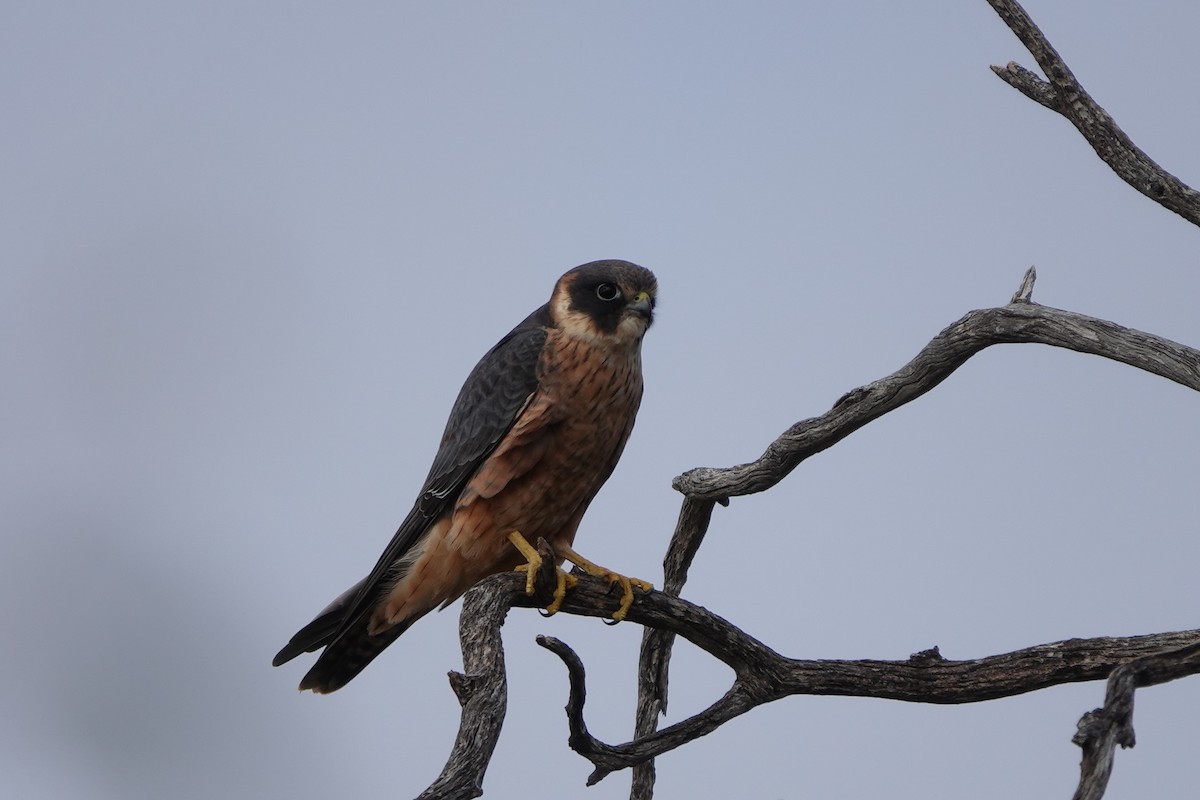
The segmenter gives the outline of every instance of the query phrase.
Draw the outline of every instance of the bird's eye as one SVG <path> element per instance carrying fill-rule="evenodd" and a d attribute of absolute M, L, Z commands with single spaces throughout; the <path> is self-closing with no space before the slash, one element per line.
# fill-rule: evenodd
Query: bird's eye
<path fill-rule="evenodd" d="M 601 283 L 596 288 L 596 296 L 603 301 L 610 302 L 617 299 L 621 294 L 617 286 L 611 283 Z"/>

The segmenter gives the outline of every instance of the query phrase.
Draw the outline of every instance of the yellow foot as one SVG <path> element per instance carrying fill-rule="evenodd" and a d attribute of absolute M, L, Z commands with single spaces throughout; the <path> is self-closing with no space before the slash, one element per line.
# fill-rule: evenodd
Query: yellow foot
<path fill-rule="evenodd" d="M 525 592 L 528 596 L 535 592 L 536 576 L 543 563 L 543 559 L 534 546 L 517 531 L 508 534 L 508 539 L 527 560 L 526 564 L 519 565 L 514 571 L 526 573 L 526 581 Z M 547 616 L 552 615 L 560 609 L 568 589 L 573 588 L 579 580 L 574 576 L 569 574 L 557 565 L 555 569 L 556 579 L 556 587 L 552 597 L 552 601 L 545 609 Z"/>
<path fill-rule="evenodd" d="M 634 600 L 633 590 L 635 586 L 645 592 L 651 591 L 654 587 L 648 582 L 640 579 L 630 578 L 595 564 L 584 558 L 570 547 L 565 545 L 560 545 L 557 549 L 558 553 L 587 574 L 607 580 L 611 585 L 615 584 L 620 585 L 622 592 L 621 602 L 616 612 L 611 617 L 616 622 L 622 621 L 626 616 Z"/>

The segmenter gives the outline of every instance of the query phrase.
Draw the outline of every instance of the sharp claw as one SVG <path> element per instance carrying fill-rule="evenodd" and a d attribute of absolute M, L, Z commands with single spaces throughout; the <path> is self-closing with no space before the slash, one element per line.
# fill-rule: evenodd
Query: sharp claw
<path fill-rule="evenodd" d="M 612 616 L 614 623 L 619 622 L 624 620 L 633 602 L 634 598 L 631 579 L 623 576 L 615 575 L 613 579 L 613 583 L 619 583 L 622 588 L 622 596 L 620 605 L 618 609 Z"/>
<path fill-rule="evenodd" d="M 613 614 L 610 621 L 606 621 L 607 624 L 615 624 L 624 620 L 634 601 L 634 587 L 646 592 L 652 591 L 653 587 L 649 582 L 639 579 L 627 577 L 610 571 L 606 576 L 610 583 L 610 592 L 613 586 L 621 586 L 621 600 L 618 608 Z"/>
<path fill-rule="evenodd" d="M 572 562 L 578 569 L 587 574 L 607 580 L 610 584 L 610 591 L 613 584 L 619 584 L 622 591 L 620 604 L 617 610 L 612 616 L 613 620 L 619 622 L 625 618 L 634 600 L 633 586 L 648 592 L 653 589 L 650 583 L 639 579 L 632 579 L 590 562 L 572 549 L 569 545 L 561 545 L 557 547 L 559 555 Z"/>
<path fill-rule="evenodd" d="M 574 587 L 577 583 L 577 579 L 560 568 L 556 568 L 556 586 L 552 602 L 546 607 L 544 616 L 548 617 L 558 612 L 565 598 L 567 590 Z"/>

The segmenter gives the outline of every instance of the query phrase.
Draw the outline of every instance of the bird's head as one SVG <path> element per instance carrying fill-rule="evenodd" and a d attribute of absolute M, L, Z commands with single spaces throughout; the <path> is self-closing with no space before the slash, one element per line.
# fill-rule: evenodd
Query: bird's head
<path fill-rule="evenodd" d="M 657 291 L 656 277 L 648 270 L 630 262 L 618 260 L 603 260 L 581 265 L 564 274 L 556 284 L 550 303 L 550 311 L 555 325 L 571 336 L 606 346 L 637 345 L 652 323 Z"/>

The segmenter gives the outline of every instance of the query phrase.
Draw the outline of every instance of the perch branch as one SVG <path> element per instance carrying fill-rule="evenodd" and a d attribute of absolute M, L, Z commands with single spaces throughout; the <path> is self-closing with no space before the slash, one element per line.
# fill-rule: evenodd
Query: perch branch
<path fill-rule="evenodd" d="M 1046 76 L 1047 81 L 1012 61 L 1005 67 L 991 66 L 995 74 L 1027 97 L 1067 118 L 1083 136 L 1099 156 L 1124 181 L 1141 193 L 1196 225 L 1200 225 L 1200 194 L 1161 167 L 1132 141 L 1105 110 L 1094 101 L 1021 5 L 1013 0 L 987 0 L 991 6 L 1032 55 Z"/>
<path fill-rule="evenodd" d="M 902 660 L 810 660 L 786 658 L 714 613 L 681 599 L 656 591 L 637 595 L 627 620 L 682 636 L 732 668 L 736 678 L 730 690 L 706 710 L 642 739 L 611 746 L 590 735 L 583 720 L 584 680 L 582 665 L 563 643 L 546 639 L 542 643 L 564 658 L 572 684 L 572 702 L 568 708 L 571 746 L 593 763 L 592 784 L 614 771 L 634 766 L 715 730 L 725 722 L 760 705 L 793 695 L 828 695 L 869 697 L 938 704 L 972 703 L 1011 696 L 1066 683 L 1104 679 L 1119 665 L 1179 648 L 1200 648 L 1200 630 L 1140 636 L 1066 640 L 979 659 L 956 661 L 943 659 L 935 648 Z M 511 606 L 533 607 L 544 603 L 554 580 L 539 575 L 538 593 L 531 597 L 524 595 L 524 577 L 513 572 L 491 577 L 472 590 L 471 613 L 480 626 L 496 630 Z M 468 668 L 481 677 L 469 702 L 481 698 L 473 713 L 489 719 L 503 715 L 504 692 L 482 691 L 482 683 L 503 674 L 502 648 L 471 646 L 480 652 Z M 562 613 L 607 618 L 619 604 L 605 581 L 583 575 L 563 603 Z M 471 772 L 454 762 L 485 764 L 500 730 L 498 725 L 480 731 L 481 736 L 459 736 L 468 746 L 455 749 L 442 775 Z M 1143 686 L 1189 673 L 1148 665 L 1134 682 Z M 482 771 L 456 785 L 477 791 Z M 470 794 L 431 794 L 433 787 L 423 797 L 464 797 Z M 1197 671 L 1194 662 L 1188 661 L 1190 672 Z"/>
<path fill-rule="evenodd" d="M 609 745 L 590 735 L 583 720 L 584 679 L 582 665 L 563 643 L 555 641 L 553 650 L 563 658 L 571 678 L 573 700 L 568 707 L 572 748 L 590 760 L 595 768 L 588 780 L 589 786 L 614 771 L 639 764 L 714 731 L 724 723 L 760 705 L 793 695 L 833 695 L 882 698 L 911 702 L 954 704 L 984 701 L 1021 694 L 1065 683 L 1102 679 L 1122 663 L 1183 646 L 1200 647 L 1200 630 L 1132 637 L 1108 637 L 1050 643 L 991 657 L 959 661 L 944 660 L 935 649 L 917 654 L 904 661 L 791 659 L 780 655 L 720 617 L 680 599 L 656 592 L 639 598 L 629 616 L 630 621 L 670 631 L 684 637 L 731 667 L 737 676 L 731 689 L 708 709 L 649 736 L 619 745 Z M 572 613 L 606 613 L 588 606 L 567 608 Z"/>

